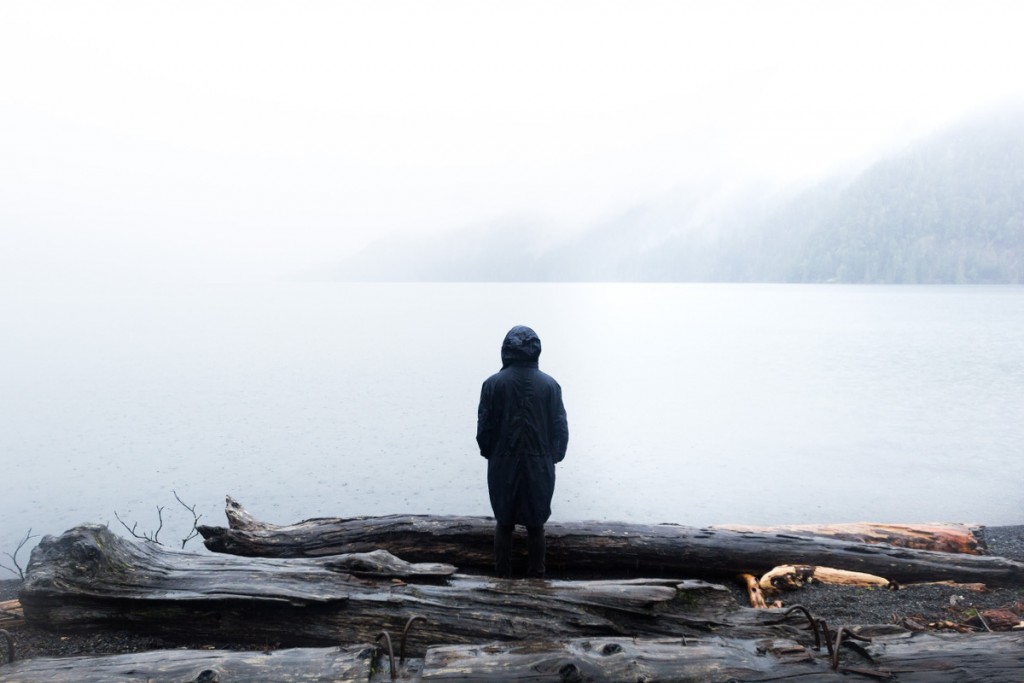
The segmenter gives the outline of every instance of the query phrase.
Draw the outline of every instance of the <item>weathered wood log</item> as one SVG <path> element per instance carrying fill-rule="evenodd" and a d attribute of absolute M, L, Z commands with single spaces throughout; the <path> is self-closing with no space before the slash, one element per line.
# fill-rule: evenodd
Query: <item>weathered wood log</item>
<path fill-rule="evenodd" d="M 671 681 L 701 683 L 723 683 L 727 681 L 835 681 L 892 679 L 917 683 L 992 683 L 1019 680 L 1024 666 L 1024 634 L 995 634 L 947 635 L 918 633 L 874 638 L 872 643 L 856 643 L 857 651 L 840 647 L 834 671 L 831 656 L 786 639 L 743 640 L 715 637 L 686 640 L 593 639 L 556 643 L 534 643 L 511 647 L 498 644 L 474 647 L 458 646 L 432 648 L 426 653 L 421 680 L 438 683 L 448 681 L 527 681 L 536 682 L 589 681 Z"/>
<path fill-rule="evenodd" d="M 648 525 L 608 522 L 565 522 L 546 525 L 549 570 L 611 573 L 729 578 L 746 573 L 760 575 L 783 564 L 805 564 L 873 574 L 900 583 L 946 580 L 1004 586 L 1024 586 L 1024 564 L 1000 557 L 947 553 L 789 534 L 688 527 L 668 524 Z M 346 519 L 332 518 L 313 519 L 286 526 L 259 523 L 229 496 L 227 507 L 230 528 L 204 526 L 198 527 L 209 550 L 245 556 L 284 557 L 313 557 L 383 548 L 410 561 L 450 561 L 464 568 L 489 570 L 493 561 L 493 519 L 482 517 L 395 515 Z M 525 554 L 525 543 L 519 543 L 520 554 Z"/>
<path fill-rule="evenodd" d="M 124 655 L 59 657 L 19 661 L 6 666 L 0 665 L 0 679 L 6 683 L 37 683 L 41 681 L 60 683 L 284 683 L 296 682 L 365 683 L 370 682 L 376 647 L 369 644 L 343 647 L 290 649 L 268 652 L 240 652 L 197 650 L 163 650 Z"/>
<path fill-rule="evenodd" d="M 187 553 L 117 537 L 104 526 L 90 525 L 75 528 L 58 537 L 46 536 L 33 551 L 20 597 L 27 622 L 54 629 L 116 627 L 155 631 L 166 637 L 310 646 L 371 640 L 381 629 L 400 634 L 409 618 L 420 615 L 426 622 L 416 626 L 410 642 L 419 649 L 431 644 L 607 635 L 692 635 L 704 632 L 710 623 L 725 624 L 751 636 L 798 632 L 795 627 L 770 625 L 773 615 L 739 607 L 733 595 L 723 587 L 699 581 L 644 579 L 609 581 L 514 581 L 455 575 L 446 585 L 370 580 L 332 569 L 334 558 L 284 560 Z"/>
<path fill-rule="evenodd" d="M 916 525 L 858 522 L 856 523 L 759 526 L 749 525 L 711 525 L 709 529 L 768 535 L 780 534 L 824 538 L 870 544 L 883 544 L 891 546 L 950 553 L 987 554 L 981 525 L 944 522 L 934 522 Z M 284 527 L 258 520 L 239 503 L 230 496 L 226 496 L 225 513 L 231 530 L 274 531 Z M 337 518 L 321 518 L 305 522 L 326 522 L 341 521 Z M 203 527 L 214 531 L 219 527 Z"/>
<path fill-rule="evenodd" d="M 422 680 L 435 682 L 469 680 L 482 682 L 521 681 L 559 682 L 564 681 L 667 681 L 711 683 L 728 681 L 805 680 L 809 674 L 830 675 L 830 668 L 815 665 L 814 658 L 805 647 L 792 641 L 770 639 L 759 641 L 709 637 L 704 639 L 678 640 L 596 639 L 554 643 L 533 643 L 511 648 L 498 644 L 476 647 L 457 646 L 431 648 L 425 655 Z"/>
<path fill-rule="evenodd" d="M 856 650 L 840 647 L 835 662 L 823 647 L 816 650 L 784 638 L 740 639 L 709 635 L 682 639 L 593 638 L 553 642 L 499 643 L 430 647 L 422 659 L 409 659 L 397 672 L 401 680 L 411 683 L 470 681 L 561 683 L 569 681 L 668 681 L 700 683 L 799 681 L 897 680 L 910 683 L 999 682 L 1018 680 L 1024 665 L 1024 634 L 981 634 L 959 635 L 917 633 L 880 636 L 868 643 L 858 642 Z M 334 683 L 342 682 L 379 683 L 392 680 L 389 663 L 383 652 L 368 644 L 338 648 L 306 648 L 265 653 L 179 650 L 96 657 L 47 658 L 0 666 L 0 677 L 7 683 L 33 683 L 43 680 L 65 683 L 181 683 L 279 682 Z"/>
<path fill-rule="evenodd" d="M 239 558 L 173 551 L 156 544 L 131 542 L 114 534 L 104 525 L 84 525 L 71 530 L 59 537 L 46 536 L 33 552 L 21 599 L 23 610 L 28 611 L 28 602 L 51 593 L 74 588 L 87 597 L 156 600 L 166 598 L 176 601 L 231 600 L 242 597 L 249 602 L 285 603 L 303 605 L 344 601 L 355 586 L 376 586 L 370 579 L 393 578 L 407 580 L 444 580 L 456 573 L 455 566 L 438 563 L 408 563 L 383 550 L 304 560 L 262 559 L 259 563 Z"/>
<path fill-rule="evenodd" d="M 758 526 L 742 525 L 715 525 L 710 528 L 764 534 L 786 534 L 804 536 L 830 538 L 838 540 L 872 544 L 885 544 L 890 546 L 942 552 L 974 554 L 987 554 L 980 524 L 929 523 L 914 525 L 861 522 L 838 524 Z"/>
<path fill-rule="evenodd" d="M 908 633 L 903 635 L 879 638 L 864 648 L 875 663 L 866 668 L 889 673 L 901 683 L 942 683 L 948 681 L 971 683 L 1000 683 L 1021 680 L 1021 673 L 1024 669 L 1024 634 L 978 633 L 974 634 Z"/>

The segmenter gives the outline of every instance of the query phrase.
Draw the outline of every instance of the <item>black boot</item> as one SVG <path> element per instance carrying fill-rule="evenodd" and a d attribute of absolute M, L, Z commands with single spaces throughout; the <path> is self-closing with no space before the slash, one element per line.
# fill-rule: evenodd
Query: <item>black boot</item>
<path fill-rule="evenodd" d="M 534 578 L 543 578 L 546 572 L 545 561 L 546 548 L 544 526 L 528 527 L 528 569 L 527 576 Z"/>
<path fill-rule="evenodd" d="M 514 526 L 510 525 L 508 526 L 497 524 L 495 531 L 494 547 L 495 559 L 495 567 L 496 575 L 500 578 L 511 578 L 512 541 L 513 537 Z"/>

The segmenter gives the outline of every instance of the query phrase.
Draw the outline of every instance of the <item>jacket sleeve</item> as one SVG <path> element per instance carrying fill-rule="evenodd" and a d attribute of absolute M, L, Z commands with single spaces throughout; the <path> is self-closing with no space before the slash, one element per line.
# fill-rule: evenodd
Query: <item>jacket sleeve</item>
<path fill-rule="evenodd" d="M 492 388 L 490 382 L 485 382 L 482 387 L 478 411 L 477 431 L 476 438 L 481 454 L 484 458 L 489 458 L 493 449 L 495 434 L 495 428 L 492 406 Z"/>
<path fill-rule="evenodd" d="M 564 459 L 566 453 L 569 435 L 567 420 L 567 415 L 563 403 L 561 390 L 560 386 L 556 383 L 554 392 L 552 409 L 550 413 L 552 417 L 551 432 L 553 436 L 552 453 L 553 460 L 556 464 Z"/>

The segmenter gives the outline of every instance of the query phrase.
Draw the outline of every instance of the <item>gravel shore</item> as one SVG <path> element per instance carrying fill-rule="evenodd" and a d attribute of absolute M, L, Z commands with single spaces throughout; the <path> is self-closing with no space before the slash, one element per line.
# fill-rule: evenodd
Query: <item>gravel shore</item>
<path fill-rule="evenodd" d="M 982 628 L 974 614 L 988 609 L 1024 607 L 1024 587 L 992 589 L 977 593 L 957 586 L 931 584 L 906 587 L 896 590 L 814 585 L 781 595 L 784 605 L 800 604 L 833 626 L 898 623 L 913 628 L 946 623 L 946 628 L 970 626 Z M 273 646 L 263 642 L 185 642 L 129 631 L 66 632 L 54 633 L 25 624 L 13 629 L 18 659 L 85 654 L 110 654 L 174 648 L 260 650 Z M 981 533 L 989 554 L 1024 562 L 1024 526 L 985 527 Z M 15 599 L 21 584 L 18 580 L 0 581 L 0 601 Z M 738 585 L 732 586 L 740 605 L 747 605 L 746 592 Z"/>
<path fill-rule="evenodd" d="M 835 627 L 842 625 L 904 623 L 908 618 L 914 624 L 925 626 L 942 622 L 967 623 L 976 612 L 1004 607 L 1015 608 L 1018 603 L 1024 603 L 1024 588 L 995 588 L 982 592 L 967 591 L 961 587 L 937 584 L 911 585 L 896 590 L 818 585 L 809 586 L 782 596 L 785 605 L 800 604 Z M 982 531 L 988 554 L 1024 562 L 1024 526 L 1006 526 L 1002 527 L 987 527 Z"/>

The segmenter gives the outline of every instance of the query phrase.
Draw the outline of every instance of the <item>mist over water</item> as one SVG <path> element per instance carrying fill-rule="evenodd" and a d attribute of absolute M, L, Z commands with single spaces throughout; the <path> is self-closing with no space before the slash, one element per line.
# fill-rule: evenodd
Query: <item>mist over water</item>
<path fill-rule="evenodd" d="M 55 535 L 83 521 L 135 526 L 176 547 L 193 523 L 175 493 L 209 524 L 222 524 L 226 493 L 266 521 L 396 513 L 489 514 L 485 467 L 474 441 L 479 385 L 498 368 L 501 338 L 513 324 L 531 325 L 544 342 L 541 366 L 562 383 L 572 434 L 553 500 L 554 520 L 604 519 L 691 524 L 950 520 L 1019 524 L 1024 434 L 1024 288 L 921 286 L 1024 282 L 1024 144 L 1022 4 L 991 0 L 918 3 L 725 0 L 713 3 L 322 3 L 164 4 L 56 2 L 4 4 L 0 42 L 0 95 L 0 565 L 26 532 Z M 581 283 L 623 281 L 906 283 L 905 287 Z"/>
<path fill-rule="evenodd" d="M 230 493 L 264 521 L 286 523 L 309 517 L 415 513 L 488 515 L 485 468 L 474 443 L 476 406 L 482 381 L 499 367 L 500 340 L 515 323 L 533 326 L 545 344 L 540 366 L 562 383 L 572 433 L 566 461 L 558 467 L 553 520 L 605 519 L 688 524 L 871 521 L 1020 523 L 1024 430 L 1024 289 L 1017 287 L 881 287 L 788 285 L 630 284 L 356 284 L 316 283 L 80 292 L 68 290 L 2 295 L 0 324 L 5 498 L 0 549 L 12 550 L 26 530 L 53 535 L 82 522 L 100 522 L 124 533 L 113 513 L 146 532 L 157 528 L 156 506 L 165 506 L 161 541 L 176 546 L 193 520 L 173 498 L 173 490 L 210 524 L 224 524 L 223 497 Z"/>

